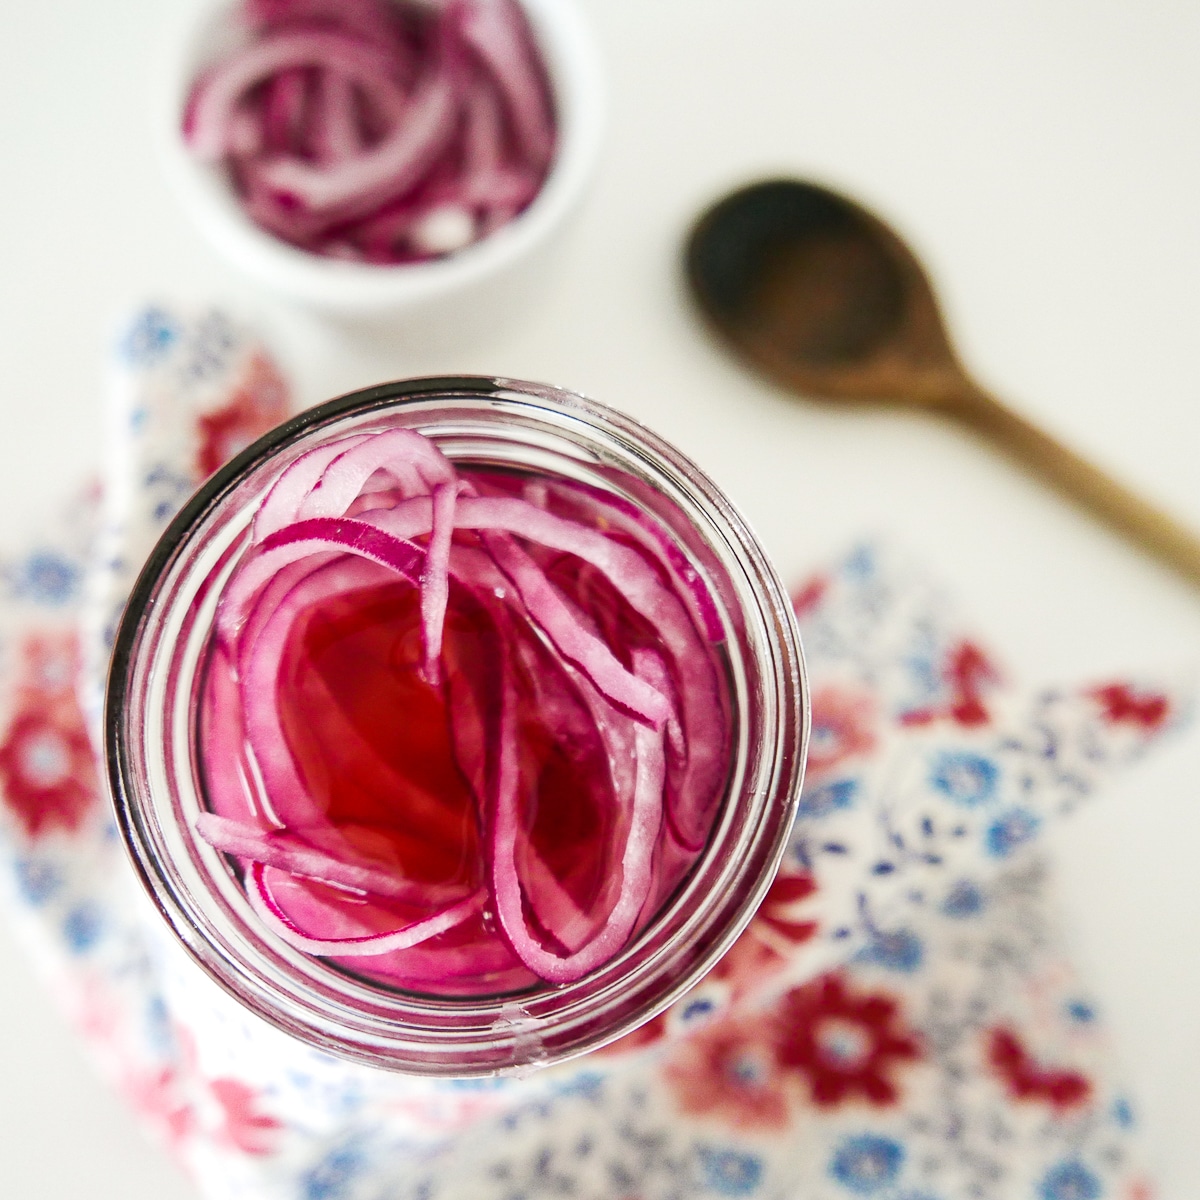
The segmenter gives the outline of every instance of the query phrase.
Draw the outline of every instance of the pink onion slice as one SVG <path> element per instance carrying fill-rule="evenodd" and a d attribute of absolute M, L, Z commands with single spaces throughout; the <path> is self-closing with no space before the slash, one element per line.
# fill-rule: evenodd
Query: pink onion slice
<path fill-rule="evenodd" d="M 613 700 L 626 706 L 656 727 L 662 725 L 671 715 L 667 699 L 645 680 L 626 670 L 605 643 L 582 626 L 531 558 L 510 539 L 484 534 L 484 543 L 499 568 L 512 580 L 527 608 L 566 658 L 580 665 L 599 689 Z"/>
<path fill-rule="evenodd" d="M 522 836 L 518 812 L 518 778 L 511 724 L 515 701 L 510 678 L 505 684 L 501 705 L 502 736 L 492 819 L 492 889 L 501 926 L 518 957 L 540 977 L 555 983 L 571 983 L 614 956 L 625 944 L 644 903 L 651 883 L 650 864 L 662 812 L 664 760 L 661 732 L 637 725 L 634 735 L 634 777 L 627 829 L 619 863 L 619 890 L 615 902 L 599 930 L 583 946 L 564 956 L 548 951 L 531 933 L 523 911 L 521 885 L 517 864 L 517 848 Z M 652 679 L 654 671 L 647 659 L 638 654 L 637 668 Z"/>
<path fill-rule="evenodd" d="M 249 24 L 263 32 L 290 28 L 335 27 L 401 55 L 405 48 L 394 10 L 389 6 L 382 6 L 375 0 L 246 0 L 243 11 Z"/>
<path fill-rule="evenodd" d="M 317 104 L 321 111 L 321 119 L 314 122 L 314 150 L 317 160 L 324 165 L 339 164 L 353 159 L 363 148 L 363 136 L 358 122 L 353 82 L 347 75 L 331 71 L 318 76 L 317 89 Z"/>
<path fill-rule="evenodd" d="M 457 22 L 463 38 L 487 65 L 503 96 L 525 160 L 534 167 L 545 167 L 553 151 L 553 127 L 548 98 L 536 61 L 536 55 L 523 14 L 514 0 L 452 0 L 447 11 Z"/>
<path fill-rule="evenodd" d="M 292 946 L 313 955 L 345 957 L 372 956 L 415 946 L 458 925 L 482 909 L 487 895 L 481 890 L 427 918 L 386 933 L 323 939 L 311 936 L 297 926 L 273 893 L 271 885 L 271 872 L 275 869 L 256 862 L 249 873 L 248 892 L 252 906 L 261 919 L 271 926 Z M 284 870 L 281 874 L 285 879 L 292 877 L 290 872 Z"/>
<path fill-rule="evenodd" d="M 431 488 L 431 514 L 430 539 L 423 575 L 422 602 L 426 634 L 426 674 L 431 683 L 437 680 L 442 627 L 448 591 L 448 560 L 458 482 L 452 466 L 429 440 L 407 429 L 390 429 L 346 447 L 344 453 L 322 460 L 320 475 L 292 511 L 291 520 L 298 522 L 313 518 L 344 515 L 378 472 L 390 476 L 405 497 Z M 256 527 L 256 534 L 262 535 L 268 527 Z"/>
<path fill-rule="evenodd" d="M 387 139 L 361 154 L 326 165 L 310 163 L 295 157 L 264 162 L 258 176 L 266 185 L 313 213 L 335 212 L 341 220 L 366 215 L 391 196 L 402 194 L 414 185 L 448 143 L 454 132 L 455 100 L 449 81 L 436 78 L 410 99 L 405 112 Z"/>
<path fill-rule="evenodd" d="M 636 551 L 584 526 L 562 519 L 517 498 L 461 498 L 455 522 L 464 528 L 503 530 L 521 535 L 545 547 L 573 554 L 601 570 L 615 585 L 632 607 L 655 627 L 677 671 L 689 755 L 668 814 L 679 839 L 688 849 L 700 850 L 708 834 L 727 760 L 724 705 L 714 663 L 697 637 L 696 628 L 679 598 Z"/>
<path fill-rule="evenodd" d="M 356 555 L 382 566 L 415 583 L 420 579 L 426 555 L 420 548 L 372 524 L 350 518 L 313 518 L 287 527 L 271 535 L 259 544 L 230 585 L 218 626 L 220 632 L 227 634 L 246 620 L 247 606 L 259 589 L 284 568 L 317 553 L 335 553 Z"/>
<path fill-rule="evenodd" d="M 720 642 L 726 636 L 716 602 L 703 575 L 687 557 L 665 528 L 645 511 L 629 500 L 574 481 L 563 481 L 559 486 L 561 491 L 578 495 L 578 505 L 585 510 L 602 510 L 607 525 L 626 534 L 660 563 L 678 585 L 680 594 L 689 598 L 706 636 L 713 642 Z"/>
<path fill-rule="evenodd" d="M 482 940 L 463 934 L 478 933 L 477 918 L 469 918 L 445 933 L 400 951 L 385 953 L 372 957 L 369 963 L 359 959 L 354 964 L 360 973 L 372 972 L 384 975 L 391 982 L 408 990 L 471 995 L 485 990 L 494 994 L 526 990 L 538 980 L 501 939 Z M 446 944 L 450 938 L 459 939 L 460 944 Z"/>
<path fill-rule="evenodd" d="M 467 898 L 467 889 L 446 887 L 402 878 L 392 869 L 355 859 L 347 845 L 341 845 L 335 855 L 308 842 L 300 835 L 277 830 L 269 830 L 204 812 L 196 819 L 195 828 L 202 838 L 216 849 L 249 862 L 272 867 L 294 876 L 301 876 L 354 893 L 376 896 L 421 905 L 449 900 L 456 902 Z"/>
<path fill-rule="evenodd" d="M 229 152 L 227 133 L 235 107 L 246 92 L 273 76 L 297 77 L 293 74 L 298 68 L 328 66 L 349 77 L 369 82 L 389 74 L 391 64 L 386 54 L 378 48 L 332 31 L 313 30 L 281 32 L 269 40 L 253 43 L 213 70 L 193 94 L 185 125 L 185 133 L 192 151 L 205 161 L 218 161 Z M 296 84 L 288 84 L 290 98 L 297 94 Z M 289 98 L 285 103 L 293 110 L 297 100 Z"/>

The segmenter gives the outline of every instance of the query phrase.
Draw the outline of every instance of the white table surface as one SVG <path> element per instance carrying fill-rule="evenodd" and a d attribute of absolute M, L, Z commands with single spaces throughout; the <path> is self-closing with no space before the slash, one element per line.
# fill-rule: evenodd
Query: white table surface
<path fill-rule="evenodd" d="M 98 380 L 111 321 L 148 296 L 231 300 L 291 345 L 306 402 L 387 377 L 445 371 L 499 373 L 564 383 L 635 413 L 698 459 L 746 511 L 785 576 L 793 578 L 868 530 L 894 535 L 951 585 L 1014 676 L 1033 685 L 1175 669 L 1200 662 L 1200 596 L 958 432 L 893 412 L 840 413 L 794 402 L 740 372 L 701 335 L 683 299 L 676 263 L 690 214 L 721 189 L 768 172 L 803 174 L 850 189 L 904 230 L 930 266 L 964 357 L 999 393 L 1200 530 L 1200 358 L 1195 351 L 1200 304 L 1200 7 L 1184 0 L 1005 0 L 583 0 L 608 62 L 612 106 L 606 158 L 555 278 L 533 304 L 467 345 L 356 345 L 309 329 L 240 284 L 187 226 L 160 179 L 148 140 L 148 76 L 173 0 L 0 0 L 5 19 L 0 52 L 0 538 L 8 545 L 96 461 Z M 1167 1198 L 1200 1196 L 1200 877 L 1200 723 L 1128 774 L 1063 828 L 1058 844 L 1063 889 L 1080 956 L 1116 1032 Z M 193 1191 L 95 1078 L 0 923 L 0 1194 L 22 1200 L 185 1200 Z"/>

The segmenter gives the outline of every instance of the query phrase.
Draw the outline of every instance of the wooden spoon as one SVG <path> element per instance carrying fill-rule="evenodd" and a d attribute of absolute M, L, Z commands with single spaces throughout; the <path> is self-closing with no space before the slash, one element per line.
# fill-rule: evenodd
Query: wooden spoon
<path fill-rule="evenodd" d="M 883 401 L 920 408 L 961 421 L 1093 513 L 1192 580 L 1200 584 L 1200 540 L 1174 520 L 995 399 L 973 381 L 955 356 L 929 279 L 911 251 L 888 226 L 847 198 L 807 182 L 779 179 L 755 183 L 722 199 L 699 218 L 686 242 L 685 259 L 689 286 L 710 324 L 734 351 L 773 381 L 791 391 L 837 402 Z"/>

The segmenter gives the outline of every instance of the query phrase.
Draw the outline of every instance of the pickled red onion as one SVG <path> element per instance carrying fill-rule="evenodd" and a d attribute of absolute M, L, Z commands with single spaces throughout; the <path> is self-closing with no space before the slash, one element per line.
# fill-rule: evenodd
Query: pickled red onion
<path fill-rule="evenodd" d="M 380 264 L 421 261 L 449 253 L 486 235 L 525 209 L 539 191 L 553 159 L 556 136 L 550 82 L 518 0 L 445 0 L 433 5 L 417 0 L 244 0 L 238 16 L 248 35 L 244 45 L 206 69 L 195 82 L 183 116 L 183 137 L 199 160 L 224 167 L 250 218 L 270 233 L 313 253 Z"/>
<path fill-rule="evenodd" d="M 713 611 L 696 613 L 697 578 L 672 539 L 647 516 L 640 539 L 613 532 L 598 493 L 590 517 L 586 493 L 544 479 L 517 498 L 486 471 L 456 470 L 431 441 L 404 429 L 342 437 L 299 456 L 283 470 L 261 503 L 221 600 L 209 656 L 199 744 L 210 811 L 195 822 L 199 837 L 240 864 L 251 907 L 284 941 L 309 954 L 353 960 L 381 978 L 408 986 L 469 985 L 472 961 L 495 987 L 538 978 L 561 986 L 613 959 L 650 918 L 704 845 L 720 804 L 728 768 L 731 719 L 712 640 Z M 444 882 L 404 866 L 366 818 L 341 826 L 314 791 L 313 765 L 289 695 L 301 695 L 335 754 L 372 792 L 371 804 L 401 796 L 405 821 L 453 859 L 460 818 L 404 776 L 405 764 L 388 761 L 317 670 L 296 667 L 298 648 L 353 601 L 393 607 L 411 595 L 421 640 L 422 695 L 436 697 L 461 788 L 469 795 L 479 864 Z M 599 840 L 594 862 L 564 859 L 538 830 L 540 789 L 551 759 L 529 758 L 529 739 L 550 748 L 578 785 Z M 407 724 L 407 710 L 386 718 Z"/>
<path fill-rule="evenodd" d="M 250 871 L 249 893 L 252 904 L 260 916 L 284 932 L 289 944 L 315 955 L 335 955 L 341 957 L 374 955 L 415 946 L 464 921 L 483 906 L 486 895 L 481 891 L 428 917 L 397 930 L 379 934 L 320 939 L 309 936 L 293 923 L 272 892 L 265 864 L 255 861 Z"/>

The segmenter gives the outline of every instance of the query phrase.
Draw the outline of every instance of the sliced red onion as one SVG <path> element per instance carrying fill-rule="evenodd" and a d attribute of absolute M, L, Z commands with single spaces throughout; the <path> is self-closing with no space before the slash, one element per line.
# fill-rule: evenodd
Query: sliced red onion
<path fill-rule="evenodd" d="M 484 533 L 484 543 L 499 568 L 513 581 L 527 608 L 566 658 L 582 667 L 599 690 L 652 723 L 656 727 L 664 723 L 671 714 L 666 698 L 650 684 L 624 668 L 605 643 L 581 625 L 535 563 L 513 540 Z"/>
<path fill-rule="evenodd" d="M 514 992 L 527 989 L 538 980 L 517 958 L 502 939 L 481 940 L 477 937 L 460 945 L 445 945 L 447 938 L 458 935 L 476 919 L 469 918 L 441 937 L 430 939 L 398 952 L 384 953 L 372 958 L 369 964 L 359 961 L 355 964 L 361 973 L 368 969 L 382 973 L 397 986 L 417 991 L 469 994 L 483 990 L 495 993 Z"/>
<path fill-rule="evenodd" d="M 455 100 L 450 81 L 438 77 L 425 85 L 421 92 L 411 97 L 402 116 L 388 138 L 356 156 L 327 165 L 309 163 L 298 157 L 265 161 L 257 175 L 265 185 L 311 213 L 333 213 L 342 221 L 369 214 L 390 198 L 407 192 L 447 146 L 454 132 Z"/>
<path fill-rule="evenodd" d="M 323 484 L 323 475 L 331 462 L 370 438 L 370 434 L 356 434 L 308 451 L 287 467 L 273 484 L 260 504 L 252 524 L 252 540 L 258 542 L 295 521 L 306 497 Z M 345 510 L 338 512 L 312 515 L 344 515 Z"/>
<path fill-rule="evenodd" d="M 280 823 L 265 805 L 264 789 L 260 787 L 256 766 L 252 768 L 247 760 L 241 692 L 231 651 L 218 640 L 210 651 L 200 727 L 200 759 L 204 767 L 204 790 L 213 814 L 233 820 Z"/>
<path fill-rule="evenodd" d="M 716 603 L 702 575 L 690 561 L 664 527 L 644 510 L 626 499 L 574 481 L 563 481 L 560 486 L 563 490 L 577 493 L 584 508 L 594 510 L 598 508 L 604 512 L 606 523 L 625 533 L 641 547 L 651 553 L 668 571 L 671 577 L 679 584 L 681 593 L 689 596 L 706 634 L 712 642 L 722 641 L 725 633 Z"/>
<path fill-rule="evenodd" d="M 404 879 L 393 869 L 356 861 L 349 846 L 343 843 L 336 853 L 326 852 L 304 840 L 302 836 L 276 830 L 267 830 L 204 812 L 196 819 L 195 828 L 202 838 L 216 849 L 248 862 L 272 867 L 291 875 L 305 877 L 349 892 L 427 905 L 431 902 L 460 901 L 467 898 L 467 888 L 439 888 L 427 882 Z"/>
<path fill-rule="evenodd" d="M 364 143 L 362 131 L 359 126 L 352 80 L 342 73 L 327 72 L 317 77 L 317 103 L 321 111 L 321 118 L 314 122 L 314 152 L 318 161 L 324 165 L 338 164 L 351 160 L 362 151 Z"/>
<path fill-rule="evenodd" d="M 258 152 L 279 153 L 301 153 L 307 124 L 308 84 L 306 67 L 295 67 L 280 71 L 264 85 L 266 90 L 261 117 L 252 110 L 240 105 L 230 112 L 228 119 L 242 127 L 253 124 L 259 130 L 254 148 L 245 145 L 251 140 L 244 134 L 236 140 L 231 137 L 227 146 L 215 149 L 214 158 L 222 153 L 240 158 L 256 157 Z M 219 120 L 215 116 L 210 123 L 214 129 L 219 128 Z"/>
<path fill-rule="evenodd" d="M 270 233 L 311 253 L 385 264 L 421 261 L 455 252 L 512 219 L 533 201 L 547 174 L 555 150 L 555 122 L 548 78 L 523 11 L 513 0 L 452 0 L 434 5 L 421 0 L 243 0 L 242 19 L 250 41 L 202 73 L 189 95 L 182 123 L 185 140 L 202 161 L 224 165 L 249 217 Z"/>
<path fill-rule="evenodd" d="M 386 48 L 399 56 L 405 47 L 392 5 L 381 5 L 375 0 L 245 0 L 243 11 L 248 22 L 261 32 L 291 28 L 334 27 Z"/>
<path fill-rule="evenodd" d="M 494 512 L 477 509 L 469 496 L 459 499 L 454 518 L 456 527 L 481 530 L 492 560 L 515 587 L 533 620 L 548 634 L 565 657 L 582 665 L 600 691 L 657 727 L 672 715 L 664 697 L 622 666 L 605 644 L 583 626 L 545 578 L 535 562 L 509 538 L 489 536 L 489 529 L 506 529 L 514 533 L 523 533 L 521 514 L 532 507 L 498 518 Z M 415 498 L 391 508 L 363 512 L 361 521 L 389 531 L 406 540 L 424 535 L 430 528 L 430 504 Z"/>
<path fill-rule="evenodd" d="M 651 860 L 662 814 L 664 762 L 661 732 L 636 725 L 632 750 L 633 776 L 626 833 L 615 880 L 616 900 L 599 930 L 583 946 L 564 956 L 548 951 L 530 932 L 523 910 L 522 888 L 517 865 L 517 849 L 522 837 L 517 805 L 518 785 L 514 738 L 509 724 L 507 735 L 501 738 L 500 759 L 492 821 L 492 889 L 501 926 L 518 957 L 539 977 L 558 984 L 572 982 L 613 957 L 625 945 L 651 886 Z M 511 722 L 515 701 L 509 683 L 502 698 L 502 722 Z M 643 658 L 636 664 L 649 674 L 647 661 Z"/>
<path fill-rule="evenodd" d="M 324 939 L 310 936 L 297 926 L 280 905 L 271 890 L 271 872 L 275 869 L 256 862 L 249 873 L 248 892 L 252 906 L 258 915 L 292 946 L 313 955 L 345 957 L 372 956 L 415 946 L 458 925 L 483 909 L 487 895 L 481 890 L 431 916 L 395 930 L 377 934 Z M 292 873 L 285 871 L 281 875 L 289 879 Z"/>
<path fill-rule="evenodd" d="M 544 77 L 538 69 L 536 53 L 523 14 L 514 0 L 451 0 L 447 14 L 457 22 L 463 38 L 488 67 L 502 94 L 525 161 L 536 168 L 545 168 L 553 152 L 554 132 Z"/>
<path fill-rule="evenodd" d="M 294 947 L 331 958 L 369 958 L 381 977 L 408 986 L 441 978 L 469 991 L 472 961 L 489 981 L 570 983 L 611 959 L 650 918 L 701 849 L 720 802 L 727 769 L 729 714 L 703 621 L 680 596 L 694 594 L 653 530 L 633 542 L 588 521 L 586 504 L 574 520 L 547 510 L 560 502 L 547 483 L 525 489 L 528 498 L 480 494 L 426 438 L 406 430 L 387 430 L 339 438 L 294 460 L 265 495 L 220 604 L 201 721 L 201 751 L 212 810 L 196 823 L 201 838 L 242 862 L 254 911 Z M 334 824 L 308 788 L 280 711 L 280 687 L 292 678 L 332 756 L 320 770 L 346 770 L 373 796 L 406 795 L 405 829 L 421 830 L 429 846 L 458 846 L 462 816 L 406 785 L 345 715 L 325 682 L 289 650 L 321 603 L 380 587 L 416 590 L 425 683 L 443 691 L 450 746 L 474 807 L 483 854 L 473 881 L 429 885 L 355 848 L 378 835 Z M 523 749 L 530 722 L 580 782 L 576 800 L 604 829 L 591 860 L 568 860 L 538 833 L 535 818 L 544 760 Z M 451 607 L 472 632 L 466 643 L 444 640 Z M 628 619 L 592 605 L 592 595 L 625 607 Z M 606 581 L 571 591 L 581 572 Z M 499 931 L 487 932 L 490 911 Z"/>
<path fill-rule="evenodd" d="M 246 561 L 238 576 L 231 583 L 219 625 L 221 632 L 226 635 L 246 618 L 245 608 L 258 590 L 284 568 L 318 553 L 354 554 L 385 567 L 415 583 L 420 579 L 426 555 L 420 548 L 367 522 L 346 518 L 314 518 L 287 527 L 273 534 L 255 547 L 256 553 Z"/>
<path fill-rule="evenodd" d="M 241 642 L 237 658 L 246 744 L 262 778 L 269 807 L 268 815 L 281 827 L 301 827 L 318 824 L 324 817 L 300 775 L 281 723 L 277 699 L 278 682 L 289 632 L 306 608 L 326 596 L 340 594 L 362 584 L 360 574 L 363 564 L 348 569 L 341 559 L 323 560 L 320 567 L 289 588 L 269 610 L 265 619 L 253 621 L 258 631 L 253 641 Z"/>
<path fill-rule="evenodd" d="M 268 128 L 279 122 L 289 130 L 298 119 L 298 109 L 303 100 L 303 79 L 295 73 L 301 68 L 325 67 L 367 83 L 388 75 L 392 65 L 383 50 L 332 31 L 316 28 L 304 31 L 286 31 L 246 47 L 214 69 L 194 90 L 185 124 L 185 134 L 192 151 L 205 161 L 219 161 L 230 151 L 227 136 L 234 110 L 247 92 L 269 79 L 285 79 L 286 96 Z"/>

